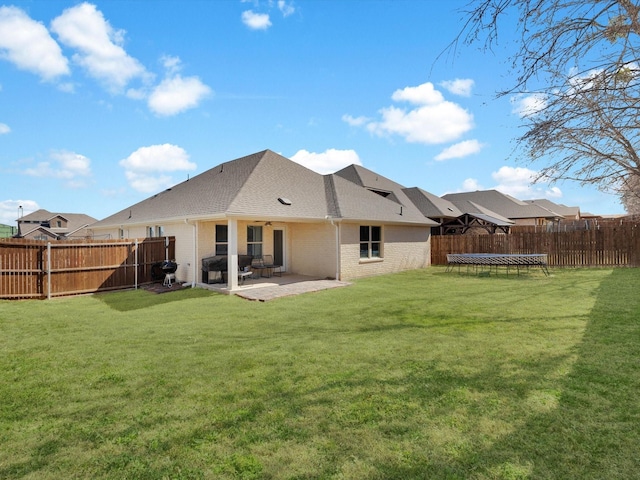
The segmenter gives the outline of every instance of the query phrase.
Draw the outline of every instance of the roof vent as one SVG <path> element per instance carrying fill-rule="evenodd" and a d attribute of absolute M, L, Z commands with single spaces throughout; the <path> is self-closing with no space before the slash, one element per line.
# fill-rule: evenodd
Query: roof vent
<path fill-rule="evenodd" d="M 278 200 L 281 204 L 286 205 L 290 205 L 293 203 L 287 198 L 283 197 L 279 197 Z"/>

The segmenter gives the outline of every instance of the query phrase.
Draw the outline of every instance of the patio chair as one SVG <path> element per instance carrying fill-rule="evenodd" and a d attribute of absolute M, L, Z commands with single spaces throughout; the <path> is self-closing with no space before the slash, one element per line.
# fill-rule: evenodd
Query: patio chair
<path fill-rule="evenodd" d="M 282 275 L 282 265 L 275 264 L 273 260 L 273 255 L 264 255 L 263 258 L 264 265 L 268 270 L 270 274 L 270 276 L 272 275 L 276 275 L 276 274 L 281 277 Z"/>

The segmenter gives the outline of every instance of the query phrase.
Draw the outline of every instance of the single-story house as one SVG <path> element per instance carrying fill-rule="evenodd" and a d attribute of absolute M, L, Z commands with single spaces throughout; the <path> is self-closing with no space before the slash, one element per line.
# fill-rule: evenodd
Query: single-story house
<path fill-rule="evenodd" d="M 44 209 L 40 209 L 17 219 L 18 230 L 17 237 L 38 240 L 53 240 L 83 238 L 90 236 L 87 230 L 88 226 L 96 222 L 96 219 L 85 214 L 69 213 L 53 213 Z"/>
<path fill-rule="evenodd" d="M 176 279 L 194 285 L 201 280 L 201 259 L 217 255 L 226 255 L 229 287 L 232 291 L 238 284 L 237 272 L 239 255 L 273 255 L 276 263 L 282 264 L 284 271 L 323 278 L 346 280 L 360 277 L 426 267 L 430 264 L 430 231 L 437 223 L 423 215 L 407 197 L 373 189 L 353 181 L 349 167 L 341 173 L 321 175 L 268 149 L 217 166 L 93 224 L 91 229 L 95 237 L 131 238 L 157 236 L 176 236 Z"/>

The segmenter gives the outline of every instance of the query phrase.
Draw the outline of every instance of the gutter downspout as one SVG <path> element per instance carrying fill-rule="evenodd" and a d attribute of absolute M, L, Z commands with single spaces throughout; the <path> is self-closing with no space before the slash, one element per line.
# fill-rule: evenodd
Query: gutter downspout
<path fill-rule="evenodd" d="M 188 219 L 184 219 L 185 224 L 193 226 L 193 239 L 192 250 L 193 254 L 192 269 L 192 277 L 191 288 L 195 288 L 196 284 L 196 277 L 197 261 L 196 263 L 197 255 L 197 223 L 190 223 Z"/>
<path fill-rule="evenodd" d="M 324 217 L 329 221 L 331 225 L 335 227 L 335 247 L 336 263 L 335 267 L 336 269 L 335 280 L 341 280 L 340 269 L 340 233 L 339 224 L 334 223 L 334 218 L 328 215 Z"/>

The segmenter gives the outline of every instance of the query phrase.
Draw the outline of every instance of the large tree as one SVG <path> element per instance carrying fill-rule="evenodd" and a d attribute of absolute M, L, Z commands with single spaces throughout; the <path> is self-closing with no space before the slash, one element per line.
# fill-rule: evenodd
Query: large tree
<path fill-rule="evenodd" d="M 540 177 L 550 181 L 568 179 L 631 195 L 640 185 L 636 179 L 640 174 L 640 2 L 629 0 L 472 0 L 464 11 L 466 25 L 452 44 L 452 48 L 481 41 L 485 49 L 491 50 L 498 44 L 505 27 L 513 30 L 513 22 L 517 20 L 517 45 L 510 59 L 514 82 L 498 92 L 499 96 L 519 96 L 535 100 L 523 117 L 525 132 L 518 140 L 520 151 L 528 160 L 541 162 Z"/>

